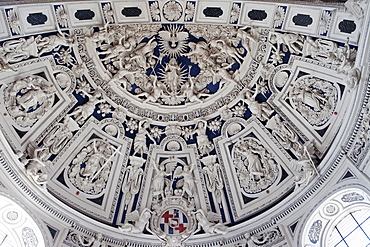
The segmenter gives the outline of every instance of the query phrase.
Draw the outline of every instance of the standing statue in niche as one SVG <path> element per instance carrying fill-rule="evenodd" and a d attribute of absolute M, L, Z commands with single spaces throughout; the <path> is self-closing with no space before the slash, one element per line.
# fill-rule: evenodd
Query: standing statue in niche
<path fill-rule="evenodd" d="M 128 233 L 139 234 L 146 230 L 150 231 L 148 228 L 149 224 L 149 220 L 151 216 L 151 211 L 146 208 L 141 212 L 140 216 L 138 211 L 136 210 L 128 214 L 126 214 L 125 219 L 126 222 L 134 222 L 132 223 L 125 223 L 122 225 L 118 227 L 120 231 L 124 233 Z"/>
<path fill-rule="evenodd" d="M 296 185 L 296 187 L 304 186 L 308 184 L 308 183 L 315 174 L 319 175 L 319 173 L 316 168 L 315 164 L 312 160 L 309 153 L 308 154 L 307 148 L 308 147 L 304 146 L 305 156 L 303 156 L 297 160 L 292 160 L 290 164 L 293 169 L 296 173 L 296 175 L 294 181 Z"/>
<path fill-rule="evenodd" d="M 223 183 L 223 178 L 220 166 L 216 161 L 217 157 L 216 155 L 211 155 L 203 158 L 201 160 L 205 167 L 203 168 L 205 180 L 208 191 L 212 193 L 215 198 L 217 203 L 221 203 L 222 197 L 222 189 L 224 188 Z"/>
<path fill-rule="evenodd" d="M 311 179 L 315 174 L 316 172 L 318 176 L 319 174 L 313 161 L 311 158 L 311 156 L 308 151 L 306 146 L 304 146 L 304 154 L 306 154 L 297 160 L 292 160 L 291 163 L 292 170 L 296 172 L 295 180 L 296 187 L 304 186 L 308 184 Z"/>
<path fill-rule="evenodd" d="M 145 152 L 146 153 L 148 152 L 148 148 L 146 142 L 146 137 L 148 136 L 150 140 L 152 140 L 155 144 L 156 142 L 155 140 L 148 131 L 149 126 L 150 128 L 150 122 L 149 124 L 148 120 L 143 120 L 139 122 L 139 124 L 138 131 L 134 139 L 133 146 L 134 144 L 134 152 L 133 156 L 138 153 L 140 153 L 141 158 Z"/>
<path fill-rule="evenodd" d="M 126 206 L 127 205 L 132 201 L 134 195 L 138 193 L 139 192 L 143 174 L 144 173 L 142 168 L 141 167 L 145 162 L 145 160 L 131 155 L 130 160 L 131 165 L 126 168 L 124 174 L 122 185 L 123 198 L 122 199 L 122 200 Z"/>
<path fill-rule="evenodd" d="M 166 178 L 166 176 L 169 176 L 173 174 L 171 173 L 166 173 L 165 166 L 166 165 L 156 165 L 155 161 L 154 163 L 153 161 L 153 166 L 155 170 L 155 174 L 152 181 L 152 189 L 153 197 L 157 197 L 155 198 L 159 199 L 158 197 L 160 194 L 163 200 L 165 197 L 164 189 L 166 184 L 169 184 Z"/>
<path fill-rule="evenodd" d="M 195 215 L 198 222 L 198 227 L 196 231 L 194 232 L 199 232 L 202 228 L 206 233 L 213 234 L 226 234 L 228 230 L 228 227 L 227 227 L 221 223 L 214 223 L 221 220 L 221 216 L 218 214 L 212 212 L 208 212 L 207 217 L 203 211 L 204 210 L 200 209 L 195 212 Z"/>

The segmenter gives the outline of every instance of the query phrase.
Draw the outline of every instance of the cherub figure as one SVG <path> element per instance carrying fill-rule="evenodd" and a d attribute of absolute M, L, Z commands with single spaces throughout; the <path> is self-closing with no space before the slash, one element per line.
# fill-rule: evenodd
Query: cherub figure
<path fill-rule="evenodd" d="M 146 208 L 141 212 L 140 216 L 138 211 L 136 210 L 131 213 L 127 214 L 126 213 L 126 217 L 125 221 L 128 222 L 133 222 L 132 224 L 130 223 L 125 223 L 121 226 L 118 227 L 121 232 L 125 232 L 137 234 L 142 233 L 146 228 L 148 231 L 149 220 L 151 216 L 151 211 Z"/>
<path fill-rule="evenodd" d="M 305 155 L 304 155 L 300 158 L 297 160 L 293 160 L 291 161 L 291 165 L 293 169 L 296 173 L 295 180 L 296 187 L 303 186 L 307 185 L 310 180 L 314 175 L 316 172 L 319 176 L 319 174 L 313 161 L 311 158 L 306 146 L 304 146 L 304 151 Z"/>
<path fill-rule="evenodd" d="M 45 185 L 47 183 L 47 179 L 48 175 L 43 171 L 45 167 L 51 163 L 50 161 L 43 161 L 46 159 L 45 154 L 47 154 L 48 148 L 43 147 L 39 147 L 34 143 L 30 143 L 27 149 L 32 154 L 30 158 L 26 160 L 26 166 L 25 164 L 26 172 L 27 176 L 28 176 L 37 184 L 41 186 Z"/>
<path fill-rule="evenodd" d="M 208 212 L 207 217 L 203 211 L 204 210 L 200 209 L 195 212 L 195 216 L 198 222 L 198 227 L 196 231 L 195 232 L 201 231 L 201 227 L 206 233 L 213 234 L 224 234 L 229 230 L 226 226 L 221 223 L 213 223 L 220 220 L 221 216 L 218 214 L 212 212 Z"/>

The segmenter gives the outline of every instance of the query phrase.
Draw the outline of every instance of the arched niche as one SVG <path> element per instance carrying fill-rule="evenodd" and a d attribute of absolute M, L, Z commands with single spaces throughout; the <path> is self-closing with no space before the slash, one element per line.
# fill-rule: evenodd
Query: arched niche
<path fill-rule="evenodd" d="M 5 196 L 0 194 L 0 246 L 9 247 L 17 246 L 36 247 L 46 247 L 42 232 L 37 224 L 30 214 L 25 211 L 18 203 L 9 198 Z"/>
<path fill-rule="evenodd" d="M 370 198 L 368 193 L 361 189 L 357 188 L 346 188 L 332 195 L 320 204 L 310 215 L 304 226 L 302 234 L 300 237 L 301 244 L 299 246 L 309 247 L 334 246 L 342 246 L 337 244 L 348 235 L 361 225 L 366 220 L 360 220 L 357 225 L 355 218 L 367 219 L 366 223 L 370 222 L 370 210 Z M 337 234 L 345 228 L 346 228 L 347 233 L 341 234 L 343 233 Z M 337 238 L 341 235 L 342 239 Z M 350 247 L 357 245 L 349 245 Z"/>

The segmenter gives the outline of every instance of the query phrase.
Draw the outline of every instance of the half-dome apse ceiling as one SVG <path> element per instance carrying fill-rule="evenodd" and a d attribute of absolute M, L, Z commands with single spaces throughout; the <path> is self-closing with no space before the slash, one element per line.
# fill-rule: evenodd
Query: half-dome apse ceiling
<path fill-rule="evenodd" d="M 366 89 L 367 67 L 365 58 L 367 29 L 362 27 L 368 20 L 367 3 L 353 1 L 351 5 L 329 4 L 302 5 L 283 3 L 188 1 L 72 2 L 1 6 L 0 41 L 0 125 L 9 154 L 14 160 L 10 169 L 45 202 L 51 201 L 60 205 L 55 210 L 68 213 L 70 227 L 58 246 L 120 246 L 131 244 L 177 246 L 198 244 L 197 239 L 209 245 L 243 244 L 248 246 L 273 246 L 286 241 L 285 232 L 277 222 L 292 210 L 311 197 L 311 190 L 318 189 L 343 159 L 359 165 L 366 157 L 368 137 L 356 136 L 366 108 L 360 105 L 367 100 Z M 312 239 L 321 231 L 314 227 L 309 232 L 312 246 L 319 246 Z"/>

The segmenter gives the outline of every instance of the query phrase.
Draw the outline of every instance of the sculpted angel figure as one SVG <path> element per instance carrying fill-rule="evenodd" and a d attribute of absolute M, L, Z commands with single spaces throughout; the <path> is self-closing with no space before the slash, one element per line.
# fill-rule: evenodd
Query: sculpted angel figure
<path fill-rule="evenodd" d="M 75 45 L 75 41 L 73 36 L 66 33 L 64 33 L 59 30 L 59 33 L 55 35 L 51 35 L 46 37 L 42 37 L 41 35 L 37 36 L 35 40 L 36 40 L 38 51 L 39 49 L 38 55 L 40 56 L 45 53 L 50 52 L 59 48 L 62 46 L 67 46 L 69 50 L 70 49 Z"/>
<path fill-rule="evenodd" d="M 153 57 L 154 49 L 157 45 L 157 43 L 154 39 L 154 37 L 151 39 L 146 43 L 140 43 L 133 52 L 131 57 L 130 62 L 135 62 L 142 68 L 146 70 L 148 67 L 148 63 L 146 62 L 153 63 L 152 59 Z"/>
<path fill-rule="evenodd" d="M 220 51 L 220 53 L 224 53 L 228 56 L 232 58 L 237 62 L 241 64 L 243 61 L 243 56 L 234 48 L 228 45 L 224 40 L 220 39 L 221 40 L 211 40 L 210 43 L 211 48 L 213 47 L 219 49 Z M 211 57 L 213 56 L 215 55 L 211 55 Z"/>
<path fill-rule="evenodd" d="M 260 120 L 263 121 L 268 120 L 270 116 L 273 112 L 272 108 L 265 102 L 259 102 L 255 99 L 259 92 L 258 89 L 258 85 L 257 83 L 254 93 L 249 89 L 246 90 L 245 96 L 243 100 L 248 106 L 248 107 L 252 114 Z"/>
<path fill-rule="evenodd" d="M 195 215 L 198 222 L 198 227 L 196 231 L 195 232 L 201 231 L 201 227 L 206 233 L 213 234 L 223 234 L 227 233 L 228 229 L 228 227 L 227 227 L 221 223 L 213 223 L 220 220 L 221 216 L 218 214 L 212 212 L 208 212 L 207 217 L 203 211 L 204 210 L 200 209 L 195 212 Z"/>
<path fill-rule="evenodd" d="M 214 67 L 216 68 L 211 68 L 210 70 L 213 75 L 213 82 L 214 84 L 218 82 L 220 82 L 219 88 L 222 89 L 220 88 L 226 87 L 223 85 L 236 85 L 238 81 L 234 80 L 238 77 L 237 73 L 232 74 L 222 67 Z"/>
<path fill-rule="evenodd" d="M 208 45 L 205 41 L 201 41 L 196 43 L 195 42 L 191 42 L 187 45 L 189 46 L 191 50 L 187 53 L 187 56 L 190 58 L 191 62 L 197 64 L 203 61 L 204 60 L 210 60 L 209 55 Z"/>
<path fill-rule="evenodd" d="M 183 181 L 182 194 L 181 196 L 184 196 L 186 192 L 187 197 L 189 198 L 193 197 L 195 191 L 195 185 L 194 178 L 192 174 L 192 173 L 194 169 L 194 163 L 193 163 L 189 166 L 191 167 L 184 165 L 184 167 L 182 169 L 179 165 L 176 169 L 174 175 L 175 178 L 183 177 Z"/>
<path fill-rule="evenodd" d="M 95 109 L 96 105 L 96 104 L 101 103 L 105 101 L 104 99 L 100 99 L 102 95 L 100 91 L 98 90 L 92 95 L 90 95 L 85 92 L 84 92 L 89 98 L 89 100 L 84 104 L 77 107 L 76 108 L 73 112 L 69 114 L 70 117 L 74 116 L 75 117 L 75 121 L 81 125 L 92 115 Z"/>
<path fill-rule="evenodd" d="M 121 226 L 118 227 L 121 232 L 125 233 L 125 232 L 137 234 L 142 233 L 146 228 L 148 231 L 149 220 L 151 216 L 151 211 L 146 208 L 141 212 L 140 216 L 138 211 L 136 210 L 131 213 L 127 214 L 126 213 L 126 217 L 125 221 L 128 222 L 133 222 L 132 224 L 130 223 L 125 223 Z"/>
<path fill-rule="evenodd" d="M 128 83 L 132 84 L 135 80 L 135 75 L 138 73 L 140 73 L 144 71 L 140 68 L 137 69 L 133 68 L 131 64 L 126 64 L 122 66 L 121 66 L 117 73 L 110 79 L 109 83 L 115 83 L 120 87 L 121 85 L 125 89 L 129 88 L 128 87 Z"/>
<path fill-rule="evenodd" d="M 164 91 L 165 89 L 163 85 L 159 83 L 158 82 L 157 76 L 153 75 L 150 75 L 149 80 L 150 81 L 152 81 L 152 86 L 150 92 L 144 92 L 138 96 L 144 95 L 144 96 L 148 98 L 144 100 L 143 103 L 153 102 L 153 103 L 157 102 L 160 97 L 164 94 Z"/>
<path fill-rule="evenodd" d="M 296 187 L 307 185 L 310 180 L 315 174 L 316 172 L 319 176 L 319 174 L 313 161 L 311 158 L 306 146 L 304 146 L 304 154 L 306 154 L 297 160 L 293 160 L 291 161 L 291 165 L 293 169 L 296 173 L 295 180 Z"/>
<path fill-rule="evenodd" d="M 260 34 L 257 28 L 256 27 L 252 27 L 246 26 L 238 29 L 237 32 L 236 37 L 238 42 L 237 45 L 234 41 L 234 45 L 236 46 L 239 44 L 239 40 L 241 40 L 241 43 L 243 47 L 247 50 L 248 54 L 252 55 L 251 54 L 252 48 L 253 43 L 257 43 L 259 38 Z"/>
<path fill-rule="evenodd" d="M 153 196 L 158 197 L 158 195 L 161 195 L 163 199 L 164 197 L 164 190 L 166 182 L 166 176 L 172 175 L 170 174 L 172 173 L 166 173 L 164 165 L 156 165 L 155 161 L 154 163 L 153 161 L 153 167 L 155 171 L 155 174 L 152 180 L 152 184 Z"/>
<path fill-rule="evenodd" d="M 156 143 L 155 139 L 154 139 L 148 131 L 150 124 L 148 121 L 149 120 L 143 120 L 139 122 L 139 124 L 138 131 L 134 139 L 134 144 L 133 142 L 134 148 L 134 155 L 138 153 L 140 153 L 141 158 L 145 152 L 146 153 L 148 152 L 148 148 L 146 142 L 146 136 L 148 136 L 151 141 L 152 139 L 153 143 Z"/>
<path fill-rule="evenodd" d="M 187 139 L 188 139 L 190 135 L 197 134 L 197 146 L 199 151 L 201 155 L 209 154 L 214 148 L 213 144 L 210 142 L 206 133 L 207 122 L 203 120 L 199 120 L 195 127 L 195 129 L 189 134 L 185 134 Z"/>
<path fill-rule="evenodd" d="M 280 47 L 283 43 L 283 52 L 287 52 L 286 48 L 287 49 L 292 53 L 297 54 L 301 54 L 303 50 L 304 42 L 302 36 L 298 35 L 299 34 L 282 33 L 272 32 L 270 38 L 270 42 L 273 44 L 277 44 L 277 50 L 279 53 L 280 49 Z"/>

